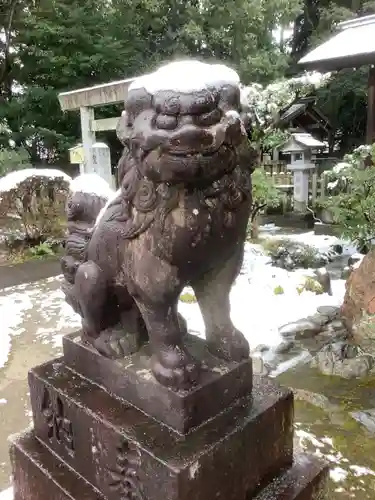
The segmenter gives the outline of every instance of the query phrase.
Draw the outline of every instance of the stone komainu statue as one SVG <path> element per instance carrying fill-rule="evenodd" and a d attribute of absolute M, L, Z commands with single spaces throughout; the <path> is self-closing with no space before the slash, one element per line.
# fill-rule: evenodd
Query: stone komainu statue
<path fill-rule="evenodd" d="M 249 345 L 242 333 L 235 328 L 230 318 L 229 292 L 242 264 L 244 243 L 251 204 L 251 175 L 255 161 L 240 115 L 241 110 L 238 74 L 224 66 L 187 61 L 166 65 L 154 74 L 139 78 L 131 85 L 117 133 L 125 148 L 118 167 L 120 188 L 103 209 L 104 201 L 87 194 L 79 200 L 80 209 L 70 216 L 70 232 L 63 269 L 66 280 L 64 290 L 67 300 L 82 317 L 82 339 L 106 357 L 119 358 L 129 353 L 128 337 L 132 335 L 138 346 L 149 339 L 152 351 L 151 367 L 155 377 L 162 384 L 177 389 L 188 388 L 198 380 L 200 367 L 184 345 L 186 324 L 177 311 L 178 298 L 186 284 L 194 289 L 205 323 L 207 343 L 213 354 L 229 360 L 240 361 L 249 356 Z"/>

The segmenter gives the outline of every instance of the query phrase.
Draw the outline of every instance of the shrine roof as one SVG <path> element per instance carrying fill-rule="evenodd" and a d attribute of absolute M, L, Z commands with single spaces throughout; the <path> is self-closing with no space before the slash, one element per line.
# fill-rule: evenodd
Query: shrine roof
<path fill-rule="evenodd" d="M 309 70 L 332 71 L 339 70 L 345 68 L 353 68 L 368 65 L 375 64 L 375 15 L 372 15 L 355 19 L 338 24 L 338 33 L 322 44 L 310 52 L 298 62 Z"/>

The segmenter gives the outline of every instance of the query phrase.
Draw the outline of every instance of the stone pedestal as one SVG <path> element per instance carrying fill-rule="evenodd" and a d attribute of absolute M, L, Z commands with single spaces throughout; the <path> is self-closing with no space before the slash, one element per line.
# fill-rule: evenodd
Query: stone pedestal
<path fill-rule="evenodd" d="M 309 177 L 310 169 L 294 169 L 293 174 L 293 178 L 294 190 L 293 194 L 294 198 L 294 212 L 305 213 L 306 211 L 306 207 L 308 206 L 309 192 Z"/>
<path fill-rule="evenodd" d="M 253 378 L 251 359 L 240 364 L 223 362 L 209 354 L 203 341 L 192 337 L 187 338 L 188 347 L 203 363 L 204 369 L 200 385 L 189 391 L 174 392 L 156 383 L 149 368 L 149 354 L 147 346 L 140 352 L 119 362 L 109 361 L 81 343 L 77 333 L 66 337 L 64 341 L 64 357 L 30 370 L 29 381 L 34 423 L 34 429 L 12 439 L 11 449 L 14 477 L 15 500 L 223 500 L 322 499 L 328 469 L 314 458 L 307 456 L 293 456 L 293 395 L 289 390 L 281 389 L 266 379 Z"/>

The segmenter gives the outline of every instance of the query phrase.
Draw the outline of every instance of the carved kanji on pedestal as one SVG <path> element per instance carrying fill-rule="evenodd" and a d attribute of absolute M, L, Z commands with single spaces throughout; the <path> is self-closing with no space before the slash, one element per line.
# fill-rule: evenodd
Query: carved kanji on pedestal
<path fill-rule="evenodd" d="M 58 395 L 54 401 L 53 401 L 47 388 L 44 391 L 43 399 L 41 407 L 41 411 L 45 419 L 48 430 L 48 436 L 50 440 L 55 439 L 60 444 L 64 445 L 69 454 L 74 455 L 74 449 L 73 430 L 71 421 L 66 417 L 63 404 L 61 399 Z"/>
<path fill-rule="evenodd" d="M 119 500 L 146 500 L 144 496 L 142 484 L 140 482 L 138 474 L 141 463 L 139 450 L 133 445 L 125 441 L 124 441 L 117 447 L 116 462 L 116 468 L 110 471 L 110 476 L 112 480 L 109 486 L 112 491 L 117 493 Z"/>

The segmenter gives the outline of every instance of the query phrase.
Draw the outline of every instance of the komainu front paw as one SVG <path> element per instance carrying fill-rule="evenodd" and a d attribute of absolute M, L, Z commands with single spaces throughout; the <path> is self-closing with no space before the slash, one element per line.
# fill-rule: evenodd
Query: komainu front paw
<path fill-rule="evenodd" d="M 192 357 L 183 347 L 176 346 L 165 348 L 152 356 L 151 363 L 151 367 L 154 375 L 157 381 L 164 386 L 170 387 L 176 390 L 188 390 L 197 383 L 199 378 L 200 366 L 199 362 Z"/>
<path fill-rule="evenodd" d="M 231 361 L 240 362 L 249 358 L 250 352 L 249 343 L 240 331 L 233 327 L 232 331 L 226 332 L 215 332 L 215 335 L 210 335 L 207 340 L 208 347 L 212 354 L 227 361 Z"/>
<path fill-rule="evenodd" d="M 139 349 L 136 335 L 127 335 L 122 328 L 114 328 L 102 331 L 96 339 L 88 336 L 84 336 L 84 340 L 97 350 L 102 355 L 111 359 L 120 359 L 132 354 Z"/>

